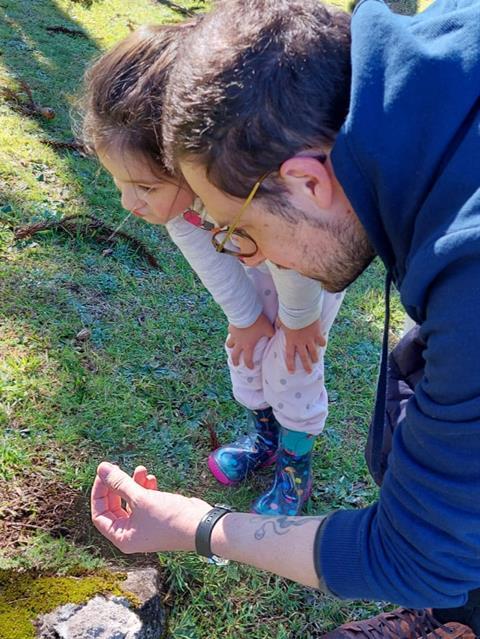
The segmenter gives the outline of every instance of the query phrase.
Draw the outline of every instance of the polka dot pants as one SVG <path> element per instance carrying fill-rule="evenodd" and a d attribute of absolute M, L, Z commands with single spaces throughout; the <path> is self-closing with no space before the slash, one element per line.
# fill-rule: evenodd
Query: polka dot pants
<path fill-rule="evenodd" d="M 328 412 L 328 397 L 324 382 L 324 360 L 325 348 L 318 348 L 319 360 L 314 366 L 311 374 L 306 373 L 298 355 L 295 364 L 295 373 L 289 373 L 286 367 L 285 358 L 286 339 L 283 332 L 280 328 L 272 339 L 262 338 L 257 344 L 254 355 L 254 369 L 248 369 L 241 358 L 239 366 L 233 366 L 230 354 L 230 349 L 226 347 L 234 397 L 240 403 L 249 409 L 254 410 L 271 406 L 279 423 L 287 429 L 317 435 L 323 430 Z M 264 305 L 264 312 L 273 323 L 278 311 L 277 295 L 273 281 L 267 269 L 250 268 L 248 272 Z M 333 294 L 325 292 L 320 320 L 326 338 L 345 294 Z"/>

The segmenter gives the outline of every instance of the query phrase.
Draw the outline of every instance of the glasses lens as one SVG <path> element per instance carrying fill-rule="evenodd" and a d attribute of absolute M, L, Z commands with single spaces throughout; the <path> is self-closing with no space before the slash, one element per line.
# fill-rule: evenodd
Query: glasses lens
<path fill-rule="evenodd" d="M 240 256 L 253 256 L 257 251 L 257 244 L 248 236 L 238 232 L 234 232 L 231 237 L 226 243 L 224 248 L 231 254 L 236 254 Z M 225 240 L 228 232 L 228 230 L 220 230 L 215 235 L 215 246 L 221 246 Z"/>

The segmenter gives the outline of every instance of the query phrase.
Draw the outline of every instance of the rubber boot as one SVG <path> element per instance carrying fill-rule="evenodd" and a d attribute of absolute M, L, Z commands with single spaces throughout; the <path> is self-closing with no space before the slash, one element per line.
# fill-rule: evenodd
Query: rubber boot
<path fill-rule="evenodd" d="M 299 514 L 310 495 L 312 483 L 311 468 L 311 456 L 316 436 L 311 434 L 288 430 L 280 426 L 280 435 L 274 479 L 272 486 L 263 494 L 255 500 L 252 506 L 253 512 L 264 515 L 283 515 L 294 516 Z"/>
<path fill-rule="evenodd" d="M 267 466 L 275 462 L 278 442 L 279 425 L 273 414 L 272 408 L 248 411 L 253 427 L 253 431 L 230 444 L 220 447 L 209 455 L 208 464 L 210 470 L 214 476 L 220 483 L 230 485 L 243 481 L 250 473 L 262 467 Z"/>

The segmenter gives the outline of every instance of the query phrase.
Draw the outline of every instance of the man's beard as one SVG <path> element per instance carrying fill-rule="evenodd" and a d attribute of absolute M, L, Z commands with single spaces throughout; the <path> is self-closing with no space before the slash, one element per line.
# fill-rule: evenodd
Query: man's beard
<path fill-rule="evenodd" d="M 304 274 L 309 278 L 319 281 L 328 292 L 335 293 L 343 291 L 361 275 L 375 257 L 375 252 L 365 231 L 356 217 L 352 218 L 340 223 L 336 221 L 325 227 L 326 242 L 331 237 L 331 243 L 327 252 L 322 255 L 316 252 L 310 256 L 313 267 L 312 271 Z"/>
<path fill-rule="evenodd" d="M 302 220 L 312 227 L 312 235 L 320 231 L 323 237 L 322 242 L 328 245 L 327 250 L 322 254 L 320 250 L 310 247 L 307 258 L 303 262 L 310 265 L 307 269 L 297 269 L 294 265 L 289 266 L 309 278 L 320 282 L 326 291 L 333 293 L 341 292 L 359 277 L 372 261 L 376 255 L 366 233 L 357 216 L 351 211 L 348 216 L 339 220 L 335 219 L 327 223 L 320 221 L 304 211 L 296 207 L 286 197 L 280 197 L 274 203 L 270 203 L 270 213 L 278 215 L 295 225 Z"/>

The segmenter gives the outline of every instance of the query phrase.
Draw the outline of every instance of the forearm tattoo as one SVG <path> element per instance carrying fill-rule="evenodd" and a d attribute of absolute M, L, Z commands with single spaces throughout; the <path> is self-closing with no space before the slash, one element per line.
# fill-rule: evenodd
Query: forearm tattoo
<path fill-rule="evenodd" d="M 267 534 L 269 530 L 269 526 L 271 526 L 270 532 L 276 535 L 285 535 L 293 528 L 300 527 L 313 521 L 320 523 L 323 517 L 291 517 L 283 516 L 268 518 L 258 516 L 251 519 L 251 523 L 261 523 L 260 527 L 254 532 L 254 538 L 257 540 L 262 540 Z"/>

